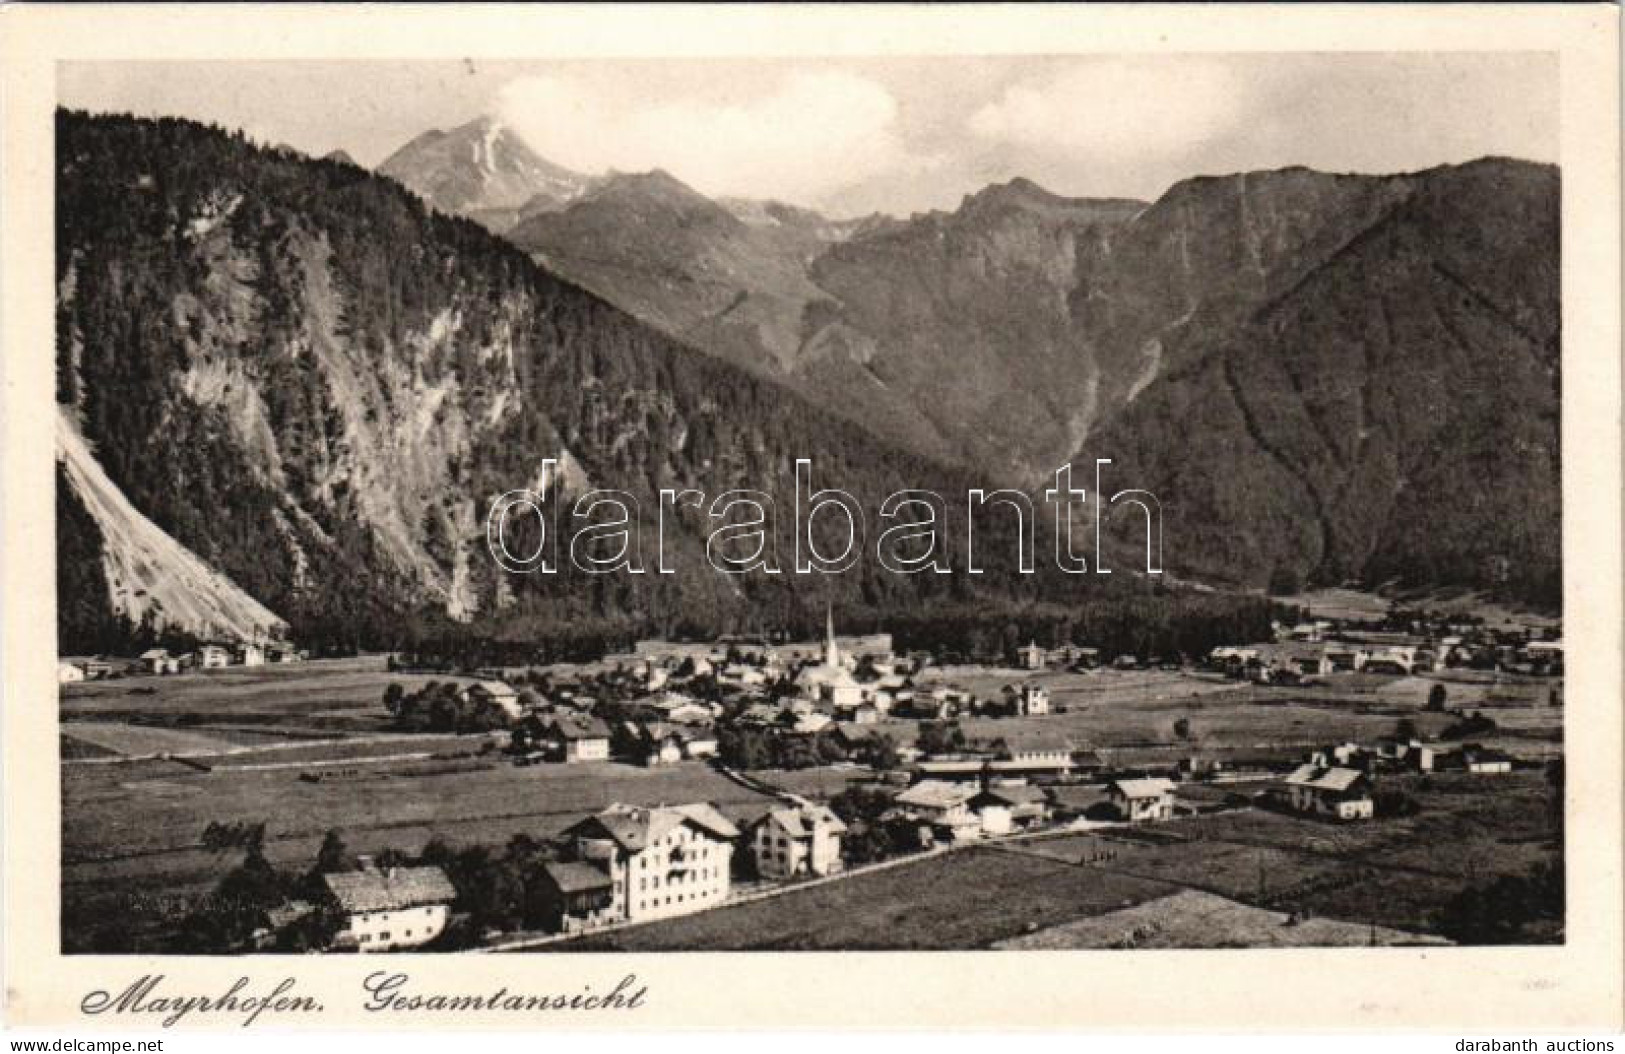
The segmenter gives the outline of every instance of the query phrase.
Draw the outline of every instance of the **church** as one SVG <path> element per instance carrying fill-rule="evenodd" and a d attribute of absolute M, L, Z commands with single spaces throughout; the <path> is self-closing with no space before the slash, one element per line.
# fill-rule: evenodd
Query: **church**
<path fill-rule="evenodd" d="M 826 611 L 826 636 L 822 661 L 802 668 L 796 675 L 795 684 L 800 695 L 819 703 L 838 717 L 849 713 L 870 700 L 871 690 L 858 681 L 845 664 L 835 637 L 832 612 Z"/>

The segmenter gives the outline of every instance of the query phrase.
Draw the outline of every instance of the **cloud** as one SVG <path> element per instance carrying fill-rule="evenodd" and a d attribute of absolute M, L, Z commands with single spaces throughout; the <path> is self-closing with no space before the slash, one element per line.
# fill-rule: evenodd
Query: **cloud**
<path fill-rule="evenodd" d="M 809 204 L 851 183 L 907 167 L 912 162 L 897 133 L 898 104 L 887 88 L 864 76 L 838 71 L 799 71 L 786 74 L 763 92 L 747 99 L 718 99 L 702 90 L 661 98 L 635 84 L 614 92 L 568 76 L 524 76 L 511 81 L 499 93 L 500 117 L 546 159 L 584 172 L 666 170 L 708 195 L 770 196 Z"/>
<path fill-rule="evenodd" d="M 989 143 L 1055 154 L 1101 158 L 1118 163 L 1171 156 L 1222 136 L 1238 124 L 1249 105 L 1248 83 L 1232 66 L 1217 60 L 1179 56 L 1162 59 L 1134 57 L 1086 60 L 1051 75 L 1020 80 L 971 113 L 967 126 L 973 135 Z"/>

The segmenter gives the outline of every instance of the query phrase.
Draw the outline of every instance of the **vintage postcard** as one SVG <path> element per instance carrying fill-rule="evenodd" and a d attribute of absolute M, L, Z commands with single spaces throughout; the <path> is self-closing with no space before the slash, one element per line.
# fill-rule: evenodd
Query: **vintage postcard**
<path fill-rule="evenodd" d="M 1618 10 L 1610 6 L 1189 6 L 240 8 L 140 5 L 3 12 L 5 926 L 7 1019 L 81 1027 L 398 1027 L 1605 1028 L 1622 1023 Z"/>

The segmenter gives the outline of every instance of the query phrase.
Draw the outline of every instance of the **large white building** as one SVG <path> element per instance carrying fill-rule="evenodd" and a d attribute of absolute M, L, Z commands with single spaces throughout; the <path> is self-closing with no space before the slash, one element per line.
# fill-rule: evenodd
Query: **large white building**
<path fill-rule="evenodd" d="M 710 804 L 651 807 L 615 804 L 565 831 L 578 861 L 601 869 L 610 881 L 611 904 L 599 913 L 603 922 L 637 921 L 684 914 L 716 906 L 727 898 L 730 888 L 730 868 L 738 829 Z"/>

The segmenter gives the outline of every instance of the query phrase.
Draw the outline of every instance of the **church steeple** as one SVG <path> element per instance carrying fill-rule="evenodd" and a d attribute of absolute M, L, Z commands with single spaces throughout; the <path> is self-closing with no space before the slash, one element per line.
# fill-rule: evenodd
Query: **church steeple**
<path fill-rule="evenodd" d="M 827 668 L 834 669 L 841 667 L 840 657 L 835 635 L 833 623 L 832 605 L 826 604 L 826 634 L 824 664 Z"/>

